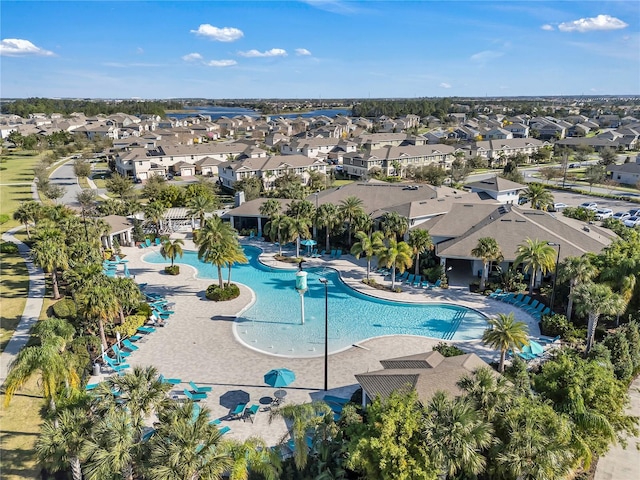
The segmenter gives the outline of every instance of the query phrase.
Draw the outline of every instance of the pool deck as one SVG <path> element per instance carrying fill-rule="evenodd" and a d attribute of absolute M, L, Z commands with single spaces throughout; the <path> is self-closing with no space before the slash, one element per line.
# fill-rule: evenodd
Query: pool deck
<path fill-rule="evenodd" d="M 297 378 L 287 389 L 287 403 L 301 403 L 323 398 L 324 358 L 285 358 L 272 356 L 246 348 L 235 339 L 232 329 L 233 318 L 251 303 L 254 294 L 247 286 L 240 285 L 241 295 L 235 300 L 219 303 L 208 301 L 204 296 L 204 291 L 212 279 L 197 279 L 193 267 L 181 265 L 181 273 L 176 276 L 164 275 L 164 265 L 144 263 L 142 256 L 150 251 L 158 251 L 159 247 L 140 248 L 122 247 L 129 270 L 138 283 L 148 282 L 147 291 L 161 294 L 176 305 L 171 308 L 175 311 L 166 325 L 138 342 L 139 349 L 126 359 L 131 366 L 155 366 L 165 377 L 182 379 L 184 383 L 174 388 L 171 395 L 184 399 L 182 391 L 192 381 L 201 386 L 210 386 L 214 389 L 202 403 L 212 410 L 212 418 L 222 418 L 221 426 L 230 426 L 229 437 L 242 440 L 254 435 L 261 437 L 271 446 L 285 438 L 287 432 L 285 422 L 279 418 L 269 423 L 269 412 L 262 407 L 253 421 L 227 420 L 230 411 L 244 398 L 249 397 L 249 405 L 257 403 L 265 408 L 276 389 L 266 386 L 263 380 L 264 374 L 273 368 L 289 368 L 295 372 Z M 514 312 L 517 319 L 528 323 L 531 336 L 539 336 L 538 322 L 520 309 L 480 295 L 469 294 L 468 288 L 456 287 L 430 290 L 408 287 L 400 294 L 372 288 L 362 283 L 366 270 L 366 260 L 343 254 L 340 259 L 308 258 L 305 267 L 326 266 L 337 269 L 346 283 L 361 292 L 389 299 L 411 302 L 447 302 L 472 308 L 490 317 L 502 313 Z M 329 356 L 329 394 L 348 397 L 358 388 L 354 374 L 381 369 L 379 360 L 428 351 L 442 340 L 415 336 L 388 336 L 363 341 L 356 347 Z M 498 359 L 499 352 L 488 349 L 478 340 L 462 342 L 452 342 L 490 362 Z M 293 268 L 291 264 L 283 264 L 272 257 L 279 252 L 272 244 L 255 241 L 243 241 L 264 249 L 261 261 L 273 267 Z M 185 249 L 196 249 L 191 239 L 185 239 Z M 391 283 L 378 275 L 374 275 L 378 283 Z M 100 381 L 101 377 L 91 377 L 90 383 Z M 173 237 L 185 237 L 174 233 Z"/>

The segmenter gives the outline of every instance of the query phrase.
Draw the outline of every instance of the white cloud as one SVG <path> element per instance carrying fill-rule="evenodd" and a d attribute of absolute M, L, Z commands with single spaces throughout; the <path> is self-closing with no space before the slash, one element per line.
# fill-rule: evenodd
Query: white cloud
<path fill-rule="evenodd" d="M 541 26 L 541 29 L 547 31 L 553 31 L 554 29 L 554 27 L 553 26 L 549 24 L 546 24 Z"/>
<path fill-rule="evenodd" d="M 470 59 L 475 62 L 479 63 L 483 63 L 500 57 L 505 54 L 502 52 L 490 50 L 486 50 L 477 53 L 471 56 Z"/>
<path fill-rule="evenodd" d="M 39 48 L 31 42 L 23 39 L 4 39 L 0 41 L 0 56 L 26 56 L 30 55 L 41 56 L 56 56 L 53 52 Z"/>
<path fill-rule="evenodd" d="M 234 60 L 210 60 L 212 61 L 204 62 L 205 65 L 213 67 L 225 67 L 237 65 L 237 62 Z"/>
<path fill-rule="evenodd" d="M 225 27 L 221 28 L 215 27 L 209 24 L 201 24 L 197 30 L 191 30 L 191 33 L 201 36 L 209 38 L 209 39 L 224 42 L 231 42 L 242 38 L 244 35 L 242 31 L 236 28 L 230 27 Z"/>
<path fill-rule="evenodd" d="M 243 52 L 237 52 L 241 56 L 250 58 L 253 57 L 268 57 L 287 56 L 286 50 L 277 48 L 273 48 L 264 52 L 261 52 L 255 49 Z"/>
<path fill-rule="evenodd" d="M 310 51 L 304 48 L 296 48 L 295 51 L 296 55 L 301 56 L 305 56 L 312 55 Z"/>
<path fill-rule="evenodd" d="M 443 82 L 438 85 L 443 88 L 448 89 L 452 87 L 451 85 L 445 82 Z"/>
<path fill-rule="evenodd" d="M 202 55 L 198 53 L 191 53 L 181 57 L 183 61 L 191 62 L 201 60 L 203 59 Z"/>
<path fill-rule="evenodd" d="M 602 14 L 595 17 L 589 18 L 582 18 L 574 21 L 562 23 L 558 25 L 558 30 L 565 32 L 584 32 L 602 30 L 614 30 L 626 28 L 629 25 L 617 18 Z"/>

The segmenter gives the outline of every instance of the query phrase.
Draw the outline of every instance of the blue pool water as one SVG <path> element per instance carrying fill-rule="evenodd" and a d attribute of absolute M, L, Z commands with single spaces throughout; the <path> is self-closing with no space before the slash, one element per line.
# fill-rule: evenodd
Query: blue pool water
<path fill-rule="evenodd" d="M 299 294 L 294 290 L 296 269 L 285 270 L 269 268 L 258 260 L 259 248 L 244 246 L 249 263 L 245 265 L 235 265 L 232 269 L 232 281 L 248 285 L 255 293 L 256 301 L 234 324 L 236 336 L 249 347 L 274 355 L 302 357 L 321 356 L 324 352 L 325 289 L 319 278 L 327 278 L 328 284 L 329 352 L 334 353 L 369 338 L 396 334 L 415 335 L 444 339 L 468 340 L 480 338 L 486 326 L 486 318 L 481 314 L 468 308 L 447 304 L 410 304 L 379 299 L 362 294 L 345 285 L 333 269 L 305 268 L 308 273 L 308 290 L 305 295 L 305 324 L 301 325 L 301 304 Z M 176 261 L 196 268 L 199 278 L 217 279 L 217 268 L 198 259 L 195 251 L 185 251 L 184 256 Z M 168 262 L 157 252 L 145 255 L 144 260 L 151 263 L 164 264 Z M 223 277 L 226 281 L 228 270 L 223 268 Z"/>

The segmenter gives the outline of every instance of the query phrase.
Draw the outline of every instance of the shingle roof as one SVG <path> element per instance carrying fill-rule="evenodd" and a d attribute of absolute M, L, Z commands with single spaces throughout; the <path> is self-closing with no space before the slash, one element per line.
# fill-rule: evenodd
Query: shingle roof
<path fill-rule="evenodd" d="M 465 185 L 470 188 L 480 190 L 498 192 L 502 192 L 525 189 L 527 186 L 503 178 L 496 175 L 495 177 L 473 182 Z"/>

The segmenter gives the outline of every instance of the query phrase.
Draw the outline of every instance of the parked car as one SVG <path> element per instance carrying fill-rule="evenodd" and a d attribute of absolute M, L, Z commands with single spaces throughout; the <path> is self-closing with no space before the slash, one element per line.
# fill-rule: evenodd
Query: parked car
<path fill-rule="evenodd" d="M 640 216 L 632 216 L 624 220 L 624 222 L 623 222 L 625 226 L 630 227 L 640 226 Z"/>
<path fill-rule="evenodd" d="M 568 205 L 564 203 L 558 202 L 556 203 L 555 203 L 551 206 L 550 210 L 555 211 L 560 211 L 568 207 Z"/>
<path fill-rule="evenodd" d="M 613 213 L 613 210 L 605 208 L 603 209 L 597 209 L 595 218 L 598 220 L 604 220 L 604 219 L 612 217 Z"/>
<path fill-rule="evenodd" d="M 584 208 L 584 209 L 596 211 L 598 208 L 598 207 L 597 203 L 593 202 L 584 202 L 579 205 L 580 208 Z"/>
<path fill-rule="evenodd" d="M 612 215 L 612 218 L 622 221 L 632 216 L 627 212 L 617 212 Z"/>
<path fill-rule="evenodd" d="M 632 209 L 628 211 L 628 212 L 630 216 L 640 216 L 640 209 Z"/>

